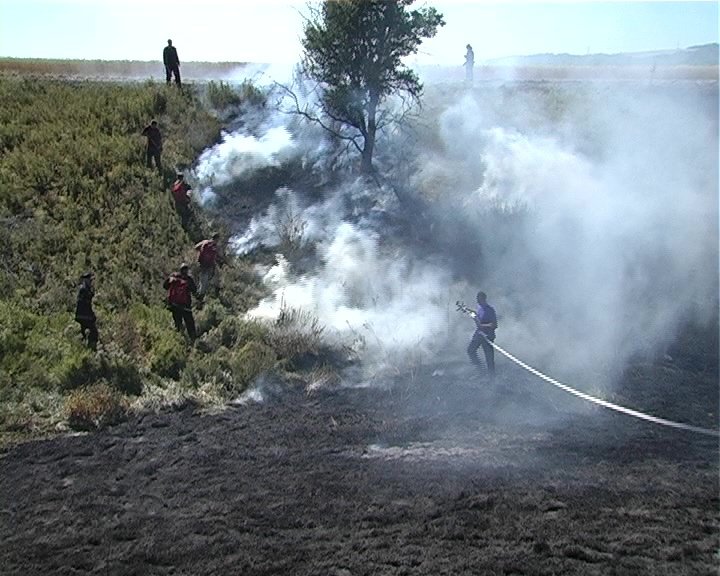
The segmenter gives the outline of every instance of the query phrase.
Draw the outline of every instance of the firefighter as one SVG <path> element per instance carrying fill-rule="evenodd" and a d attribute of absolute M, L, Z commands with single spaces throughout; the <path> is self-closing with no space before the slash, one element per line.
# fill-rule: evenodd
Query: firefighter
<path fill-rule="evenodd" d="M 195 249 L 198 253 L 199 275 L 199 295 L 204 296 L 207 292 L 210 282 L 214 277 L 220 256 L 218 243 L 221 234 L 214 232 L 210 239 L 203 240 L 195 245 Z"/>
<path fill-rule="evenodd" d="M 187 264 L 183 263 L 180 267 L 178 272 L 173 272 L 164 282 L 163 287 L 168 291 L 167 298 L 167 306 L 171 312 L 176 329 L 181 333 L 186 329 L 191 341 L 194 342 L 197 335 L 192 309 L 192 295 L 197 296 L 201 303 L 201 296 L 198 294 L 195 282 L 189 272 L 189 268 Z"/>
<path fill-rule="evenodd" d="M 171 191 L 174 201 L 176 210 L 180 216 L 183 228 L 187 229 L 191 217 L 190 202 L 190 196 L 191 188 L 186 181 L 182 172 L 177 172 L 176 179 L 171 187 Z"/>
<path fill-rule="evenodd" d="M 497 328 L 497 318 L 495 310 L 492 306 L 487 303 L 487 297 L 485 292 L 480 291 L 477 295 L 477 307 L 474 319 L 476 325 L 476 329 L 468 346 L 467 351 L 468 355 L 473 363 L 478 366 L 482 366 L 477 354 L 478 347 L 482 347 L 485 357 L 485 364 L 489 375 L 493 377 L 495 373 L 494 354 L 494 350 L 491 342 L 495 341 L 495 331 Z"/>

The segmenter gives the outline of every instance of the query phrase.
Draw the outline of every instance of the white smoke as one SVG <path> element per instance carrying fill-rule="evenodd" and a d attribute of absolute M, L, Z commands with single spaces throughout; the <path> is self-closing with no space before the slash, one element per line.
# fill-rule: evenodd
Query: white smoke
<path fill-rule="evenodd" d="M 348 222 L 339 222 L 326 239 L 319 242 L 317 248 L 322 265 L 317 274 L 309 277 L 293 278 L 285 261 L 281 259 L 277 266 L 269 271 L 265 278 L 274 288 L 272 295 L 249 314 L 261 318 L 276 318 L 284 304 L 312 312 L 337 342 L 349 345 L 359 338 L 363 343 L 363 359 L 377 363 L 391 363 L 393 355 L 409 350 L 420 350 L 431 347 L 438 332 L 446 329 L 446 313 L 449 279 L 440 267 L 416 261 L 394 249 L 382 249 L 380 236 L 376 233 Z"/>
<path fill-rule="evenodd" d="M 483 167 L 483 177 L 473 184 L 473 173 L 462 179 L 464 205 L 485 253 L 488 291 L 498 300 L 498 312 L 504 316 L 498 342 L 557 371 L 572 376 L 595 371 L 608 380 L 633 354 L 651 352 L 673 340 L 684 323 L 698 313 L 711 316 L 717 302 L 717 136 L 709 127 L 706 108 L 691 99 L 664 97 L 643 91 L 626 95 L 621 90 L 603 100 L 585 93 L 586 105 L 597 99 L 597 113 L 587 118 L 571 118 L 572 127 L 560 125 L 551 138 L 545 125 L 533 125 L 533 110 L 526 110 L 524 118 L 513 117 L 512 123 L 525 129 L 492 126 L 473 100 L 451 106 L 441 120 L 441 133 L 453 162 Z M 587 141 L 576 141 L 577 125 L 591 125 L 595 156 L 578 151 Z M 432 173 L 434 181 L 453 178 L 434 162 L 426 162 L 418 182 Z M 489 106 L 487 115 L 494 122 L 495 111 Z M 510 233 L 502 228 L 509 222 L 514 227 Z"/>
<path fill-rule="evenodd" d="M 203 183 L 220 186 L 225 185 L 253 171 L 269 166 L 277 166 L 288 160 L 297 152 L 290 133 L 283 127 L 271 127 L 259 138 L 249 134 L 239 133 L 224 133 L 220 143 L 205 151 L 199 158 L 195 176 Z"/>
<path fill-rule="evenodd" d="M 449 336 L 453 347 L 462 355 L 473 326 L 450 310 L 458 297 L 471 304 L 477 289 L 484 289 L 501 317 L 497 343 L 557 376 L 595 373 L 608 380 L 636 353 L 653 351 L 672 340 L 685 319 L 712 311 L 717 302 L 717 136 L 709 126 L 707 109 L 692 94 L 662 95 L 636 90 L 579 90 L 555 109 L 546 109 L 555 96 L 518 86 L 510 97 L 500 89 L 448 92 L 424 109 L 435 112 L 415 148 L 395 149 L 395 156 L 418 165 L 407 187 L 432 200 L 435 212 L 470 229 L 467 243 L 481 247 L 483 270 L 467 269 L 466 278 L 480 285 L 459 284 L 450 276 L 455 252 L 422 257 L 395 242 L 383 216 L 399 208 L 392 193 L 352 179 L 313 201 L 290 189 L 281 189 L 266 212 L 257 215 L 233 244 L 239 252 L 282 245 L 282 219 L 300 222 L 303 241 L 315 244 L 319 265 L 309 274 L 297 276 L 284 258 L 266 277 L 272 293 L 251 315 L 274 318 L 284 305 L 310 310 L 339 341 L 363 340 L 367 360 L 398 358 L 409 351 L 433 355 Z M 257 138 L 244 133 L 227 136 L 225 145 L 204 154 L 199 171 L 206 182 L 227 183 L 248 171 L 299 156 L 315 172 L 330 169 L 329 150 L 318 129 L 275 116 Z"/>

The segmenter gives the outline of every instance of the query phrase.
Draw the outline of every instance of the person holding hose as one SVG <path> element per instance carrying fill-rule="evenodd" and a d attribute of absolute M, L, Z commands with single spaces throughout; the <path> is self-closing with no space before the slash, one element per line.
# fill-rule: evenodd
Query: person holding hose
<path fill-rule="evenodd" d="M 495 309 L 487 303 L 487 295 L 481 291 L 477 293 L 477 307 L 474 318 L 476 329 L 468 346 L 467 353 L 473 363 L 478 366 L 482 366 L 477 354 L 478 347 L 482 347 L 485 357 L 485 362 L 488 374 L 492 377 L 495 375 L 494 350 L 491 342 L 495 341 L 495 331 L 497 328 L 497 318 Z"/>

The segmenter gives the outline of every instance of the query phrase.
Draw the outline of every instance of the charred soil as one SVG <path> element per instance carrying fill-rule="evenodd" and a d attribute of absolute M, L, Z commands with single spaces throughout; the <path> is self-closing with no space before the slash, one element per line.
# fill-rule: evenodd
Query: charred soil
<path fill-rule="evenodd" d="M 660 427 L 605 411 L 564 403 L 543 385 L 509 368 L 492 384 L 459 363 L 395 379 L 391 386 L 348 387 L 310 392 L 297 385 L 265 385 L 261 402 L 234 405 L 219 413 L 205 415 L 193 407 L 142 416 L 97 433 L 30 442 L 6 449 L 0 460 L 0 564 L 2 575 L 154 574 L 199 575 L 223 574 L 264 575 L 487 574 L 716 574 L 718 570 L 718 467 L 716 438 Z M 717 406 L 717 385 L 710 379 L 699 379 L 690 393 L 675 387 L 676 405 Z M 677 413 L 705 426 L 717 416 Z M 668 380 L 657 394 L 666 402 L 674 384 Z"/>

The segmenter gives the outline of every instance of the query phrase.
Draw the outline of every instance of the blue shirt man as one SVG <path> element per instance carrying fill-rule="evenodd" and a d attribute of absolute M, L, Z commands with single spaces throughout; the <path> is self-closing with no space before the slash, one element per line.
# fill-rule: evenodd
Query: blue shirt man
<path fill-rule="evenodd" d="M 495 338 L 495 331 L 497 328 L 497 316 L 494 308 L 487 303 L 487 297 L 485 293 L 481 291 L 477 293 L 477 307 L 475 321 L 476 325 L 476 329 L 470 342 L 467 349 L 468 356 L 475 365 L 482 366 L 477 354 L 477 349 L 482 346 L 485 358 L 485 363 L 489 375 L 493 376 L 495 374 L 494 355 L 494 349 L 491 343 Z"/>

